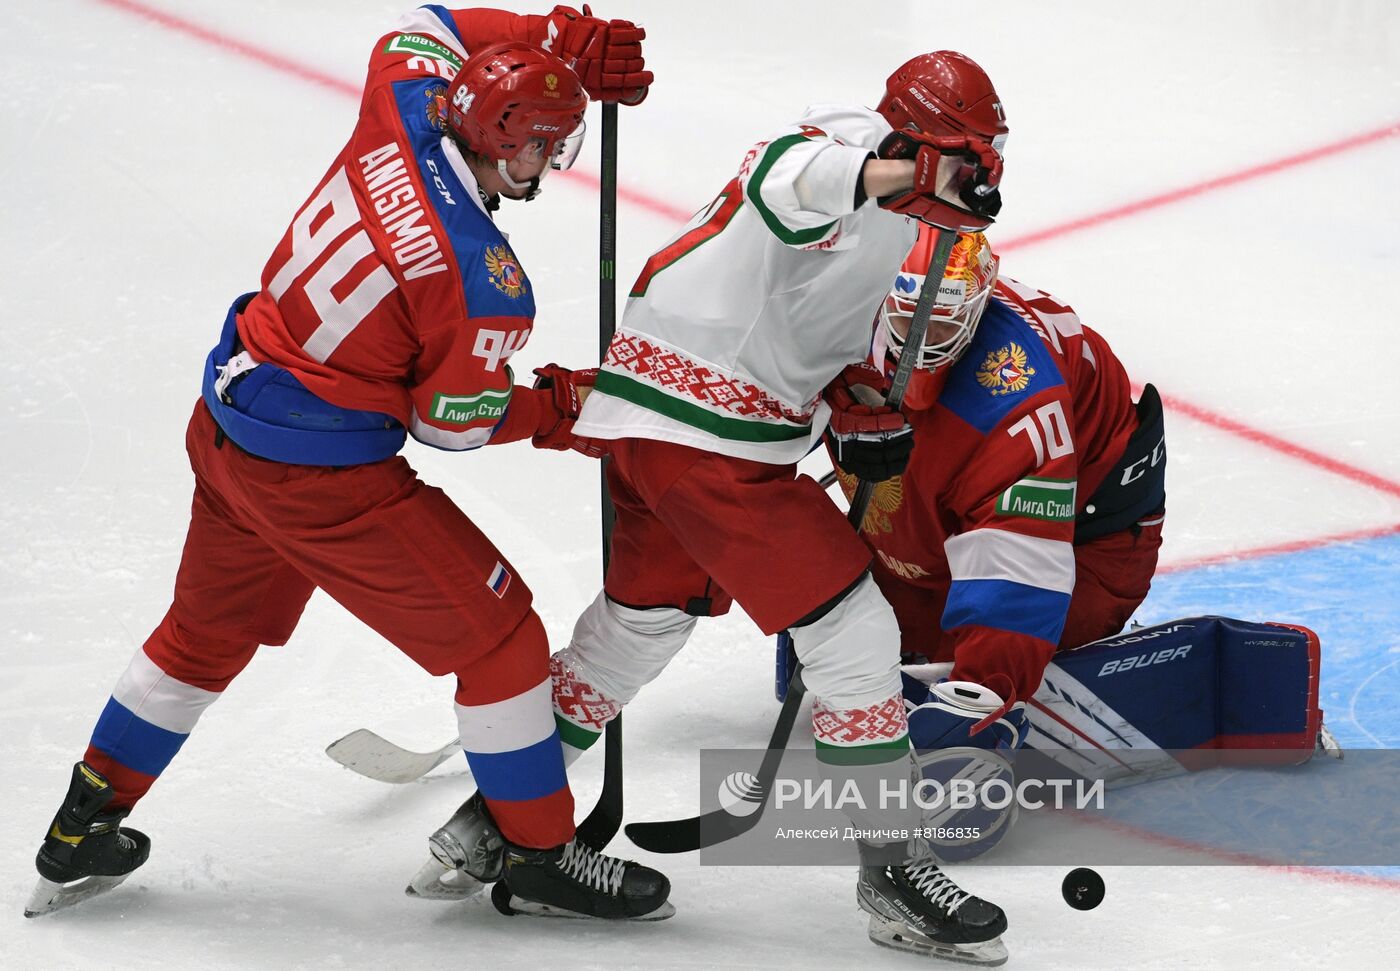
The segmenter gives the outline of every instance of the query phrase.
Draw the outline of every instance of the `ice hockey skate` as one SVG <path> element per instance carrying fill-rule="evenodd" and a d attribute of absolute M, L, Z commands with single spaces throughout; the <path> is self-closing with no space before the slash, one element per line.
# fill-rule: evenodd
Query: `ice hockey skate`
<path fill-rule="evenodd" d="M 128 814 L 125 810 L 103 813 L 102 809 L 112 800 L 113 792 L 109 781 L 82 761 L 75 765 L 69 791 L 47 834 L 36 859 L 40 879 L 24 911 L 26 917 L 37 917 L 65 908 L 115 888 L 147 860 L 150 848 L 150 839 L 139 831 L 120 828 L 120 821 Z"/>
<path fill-rule="evenodd" d="M 1000 966 L 1008 960 L 1008 951 L 999 936 L 1007 929 L 1007 919 L 1000 907 L 965 892 L 933 863 L 898 866 L 861 866 L 856 896 L 860 907 L 871 915 L 868 930 L 871 941 L 881 946 L 947 960 L 983 966 Z"/>
<path fill-rule="evenodd" d="M 478 893 L 485 885 L 499 880 L 502 872 L 505 844 L 489 815 L 482 796 L 477 792 L 465 802 L 447 822 L 429 837 L 430 858 L 413 877 L 405 891 L 408 896 L 420 899 L 452 901 L 466 899 Z"/>
<path fill-rule="evenodd" d="M 493 890 L 492 901 L 503 914 L 575 918 L 593 918 L 655 921 L 673 917 L 676 908 L 667 901 L 670 885 L 665 875 L 645 866 L 599 853 L 576 839 L 563 846 L 550 849 L 533 849 L 507 844 L 503 877 Z"/>

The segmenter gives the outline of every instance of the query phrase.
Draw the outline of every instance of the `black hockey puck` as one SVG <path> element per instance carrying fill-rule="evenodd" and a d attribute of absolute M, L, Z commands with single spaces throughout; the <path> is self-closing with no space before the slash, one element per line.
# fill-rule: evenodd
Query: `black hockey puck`
<path fill-rule="evenodd" d="M 1066 875 L 1062 884 L 1062 895 L 1067 904 L 1076 910 L 1087 911 L 1096 908 L 1103 900 L 1105 893 L 1105 886 L 1102 877 L 1094 870 L 1081 867 L 1073 870 Z"/>

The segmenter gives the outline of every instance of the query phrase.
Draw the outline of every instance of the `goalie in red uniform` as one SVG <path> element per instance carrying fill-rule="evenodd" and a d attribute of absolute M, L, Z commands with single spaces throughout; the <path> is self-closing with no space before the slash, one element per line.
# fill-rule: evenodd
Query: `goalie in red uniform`
<path fill-rule="evenodd" d="M 905 472 L 878 484 L 860 532 L 876 554 L 875 579 L 897 614 L 905 660 L 953 661 L 950 679 L 916 702 L 938 701 L 939 692 L 978 692 L 988 712 L 1027 703 L 1055 651 L 1117 633 L 1146 596 L 1155 570 L 1163 522 L 1165 453 L 1160 398 L 1148 384 L 1135 405 L 1126 372 L 1102 337 L 1081 323 L 1073 310 L 1041 291 L 999 275 L 999 262 L 984 235 L 972 232 L 958 237 L 903 406 L 916 443 Z M 935 236 L 924 230 L 878 315 L 871 356 L 884 369 L 853 368 L 849 379 L 879 386 L 908 348 L 903 345 Z M 918 732 L 920 718 L 910 718 L 917 746 L 933 749 L 953 742 Z M 848 497 L 855 489 L 855 476 L 837 472 Z"/>
<path fill-rule="evenodd" d="M 1165 512 L 1165 447 L 1161 399 L 1149 383 L 1134 404 L 1126 371 L 1103 339 L 1054 297 L 999 274 L 999 262 L 982 234 L 959 237 L 902 411 L 916 436 L 907 469 L 877 486 L 861 534 L 876 553 L 875 578 L 897 615 L 905 660 L 936 662 L 925 668 L 905 668 L 910 738 L 923 751 L 971 744 L 985 748 L 1017 749 L 1034 727 L 1033 747 L 1116 784 L 1184 770 L 1170 750 L 1276 749 L 1291 765 L 1319 751 L 1340 759 L 1341 748 L 1326 729 L 1318 699 L 1319 639 L 1305 627 L 1207 616 L 1182 618 L 1114 638 L 1146 597 L 1155 571 Z M 886 373 L 860 368 L 848 376 L 881 387 L 900 356 L 933 239 L 922 234 L 878 315 L 871 354 Z M 986 729 L 972 730 L 956 714 L 971 706 L 989 713 Z M 1110 755 L 1120 745 L 1135 750 L 1131 767 Z M 1088 752 L 1111 752 L 1100 766 Z M 839 474 L 849 495 L 853 477 Z M 1143 664 L 1170 657 L 1173 665 Z"/>
<path fill-rule="evenodd" d="M 235 300 L 209 361 L 185 441 L 195 475 L 193 510 L 172 607 L 117 682 L 37 857 L 41 880 L 26 913 L 33 917 L 111 888 L 146 861 L 151 841 L 120 823 L 174 757 L 200 716 L 265 644 L 284 645 L 318 586 L 431 674 L 456 676 L 456 718 L 483 812 L 492 814 L 506 845 L 490 879 L 502 879 L 523 906 L 612 919 L 669 917 L 668 881 L 653 870 L 599 854 L 574 839 L 573 804 L 552 712 L 548 641 L 525 582 L 481 529 L 441 491 L 422 482 L 398 452 L 407 437 L 453 452 L 528 438 L 540 448 L 570 448 L 581 395 L 592 376 L 549 365 L 534 387 L 515 385 L 507 362 L 532 333 L 535 287 L 491 216 L 502 198 L 533 199 L 550 167 L 566 168 L 579 146 L 587 97 L 636 104 L 653 80 L 640 55 L 644 32 L 625 21 L 606 22 L 561 6 L 545 17 L 429 5 L 411 12 L 375 44 L 356 128 L 271 255 L 257 292 Z M 238 775 L 225 770 L 211 799 L 238 799 Z"/>

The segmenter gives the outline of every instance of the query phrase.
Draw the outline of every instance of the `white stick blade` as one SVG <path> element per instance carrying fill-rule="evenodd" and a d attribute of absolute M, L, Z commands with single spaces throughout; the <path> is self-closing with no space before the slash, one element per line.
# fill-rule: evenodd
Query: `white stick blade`
<path fill-rule="evenodd" d="M 365 777 L 392 784 L 403 784 L 416 781 L 459 751 L 457 739 L 435 752 L 423 753 L 412 752 L 398 746 L 367 729 L 358 729 L 329 745 L 325 753 L 340 764 Z"/>

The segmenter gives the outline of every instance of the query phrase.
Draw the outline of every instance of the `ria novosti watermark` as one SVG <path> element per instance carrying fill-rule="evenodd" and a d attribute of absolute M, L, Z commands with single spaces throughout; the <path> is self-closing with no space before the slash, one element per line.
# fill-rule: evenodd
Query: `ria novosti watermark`
<path fill-rule="evenodd" d="M 787 751 L 770 792 L 758 792 L 752 774 L 764 753 L 752 750 L 709 750 L 701 752 L 700 809 L 747 817 L 763 813 L 743 834 L 702 850 L 701 863 L 728 865 L 819 865 L 857 862 L 856 842 L 933 841 L 945 859 L 1001 865 L 1400 865 L 1400 751 L 1352 750 L 1344 762 L 1321 758 L 1302 765 L 1281 764 L 1280 750 L 1163 751 L 1057 752 L 1055 757 L 1028 749 L 1003 754 L 981 766 L 970 760 L 961 765 L 946 752 L 924 754 L 916 774 L 869 767 L 832 771 L 810 749 Z"/>
<path fill-rule="evenodd" d="M 1104 780 L 1066 779 L 1023 779 L 1018 782 L 999 777 L 982 780 L 957 777 L 946 780 L 931 778 L 879 778 L 872 793 L 853 778 L 842 780 L 780 777 L 775 781 L 772 803 L 774 809 L 797 808 L 804 810 L 869 811 L 904 810 L 914 807 L 931 812 L 977 810 L 1002 811 L 1013 805 L 1022 810 L 1054 809 L 1101 810 L 1105 808 L 1106 792 Z"/>

